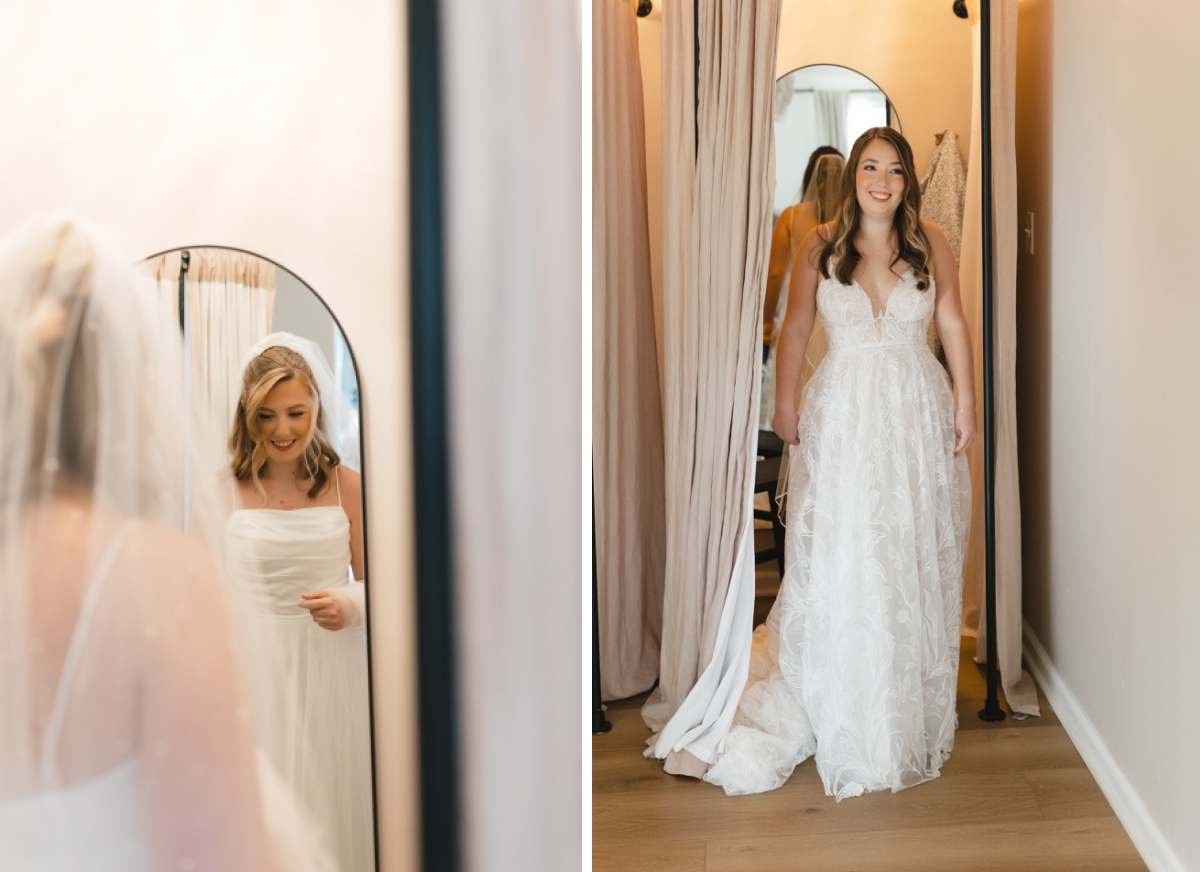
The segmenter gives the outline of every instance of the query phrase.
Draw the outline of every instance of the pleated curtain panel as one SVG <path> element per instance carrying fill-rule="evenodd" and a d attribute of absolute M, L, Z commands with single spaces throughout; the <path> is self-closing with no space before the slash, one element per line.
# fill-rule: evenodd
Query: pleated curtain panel
<path fill-rule="evenodd" d="M 557 872 L 580 867 L 583 776 L 579 765 L 579 719 L 584 702 L 579 621 L 583 607 L 580 573 L 585 557 L 580 535 L 584 497 L 582 307 L 580 288 L 583 283 L 581 25 L 575 4 L 545 0 L 445 0 L 439 2 L 444 133 L 446 340 L 452 488 L 463 868 L 465 872 Z"/>
<path fill-rule="evenodd" d="M 1035 684 L 1022 667 L 1022 589 L 1020 500 L 1018 474 L 1015 389 L 1016 329 L 1016 275 L 1018 235 L 1015 127 L 1017 0 L 992 0 L 991 100 L 994 224 L 993 320 L 996 429 L 996 565 L 998 665 L 1006 703 L 1018 715 L 1040 715 Z M 975 86 L 960 265 L 964 307 L 974 337 L 977 396 L 982 397 L 983 363 L 981 149 L 982 144 L 979 70 L 980 26 L 977 20 L 974 25 Z M 972 526 L 964 579 L 964 626 L 978 626 L 977 662 L 984 662 L 986 653 L 983 435 L 968 450 L 972 485 Z"/>
<path fill-rule="evenodd" d="M 731 722 L 748 672 L 754 593 L 754 567 L 751 502 L 755 463 L 761 356 L 761 316 L 770 240 L 774 181 L 773 110 L 779 0 L 699 0 L 699 93 L 694 92 L 695 59 L 692 3 L 665 3 L 662 27 L 662 71 L 664 211 L 663 276 L 667 541 L 660 683 L 643 708 L 643 717 L 654 733 L 646 755 L 665 759 L 666 771 L 702 775 Z"/>
<path fill-rule="evenodd" d="M 602 698 L 623 699 L 649 690 L 659 674 L 666 536 L 662 410 L 651 283 L 643 103 L 634 0 L 595 0 L 592 6 L 593 22 L 592 331 L 593 335 L 592 458 L 597 554 L 597 582 Z"/>

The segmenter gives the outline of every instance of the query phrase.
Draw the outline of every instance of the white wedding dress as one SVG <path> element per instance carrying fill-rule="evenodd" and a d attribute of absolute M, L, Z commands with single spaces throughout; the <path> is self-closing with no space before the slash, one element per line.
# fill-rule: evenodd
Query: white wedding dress
<path fill-rule="evenodd" d="M 252 689 L 257 696 L 255 716 L 259 744 L 289 787 L 316 820 L 341 872 L 374 872 L 374 816 L 367 644 L 362 619 L 338 631 L 323 630 L 298 603 L 302 594 L 324 589 L 343 594 L 351 587 L 357 590 L 361 618 L 362 584 L 350 581 L 350 524 L 340 504 L 292 510 L 235 509 L 225 523 L 226 562 L 233 583 L 245 599 Z"/>
<path fill-rule="evenodd" d="M 0 804 L 0 872 L 83 872 L 149 872 L 151 865 L 147 848 L 147 828 L 143 813 L 139 755 L 135 753 L 103 774 L 72 785 L 44 790 Z M 59 737 L 83 661 L 85 642 L 111 565 L 129 527 L 110 542 L 96 572 L 85 586 L 87 593 L 70 637 L 67 654 L 54 694 L 48 726 L 44 735 L 40 767 L 43 783 L 52 783 Z"/>
<path fill-rule="evenodd" d="M 828 352 L 805 390 L 799 425 L 799 444 L 790 450 L 785 576 L 768 621 L 754 632 L 749 679 L 732 726 L 704 778 L 734 795 L 779 788 L 799 763 L 813 754 L 827 794 L 839 799 L 881 789 L 900 790 L 936 777 L 954 742 L 962 576 L 969 524 L 970 488 L 966 456 L 953 457 L 955 404 L 945 372 L 928 348 L 925 333 L 934 312 L 935 288 L 919 291 L 911 269 L 898 280 L 878 318 L 861 286 L 825 277 L 817 287 L 817 308 L 828 340 Z"/>

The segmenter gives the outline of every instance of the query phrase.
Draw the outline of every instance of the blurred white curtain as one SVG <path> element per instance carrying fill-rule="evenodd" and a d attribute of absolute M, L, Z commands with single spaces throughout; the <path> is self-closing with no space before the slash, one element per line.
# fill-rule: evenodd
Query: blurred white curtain
<path fill-rule="evenodd" d="M 198 440 L 197 456 L 202 476 L 227 466 L 229 461 L 227 445 L 241 383 L 241 359 L 252 345 L 270 332 L 275 294 L 275 264 L 241 251 L 211 248 L 188 249 L 190 256 L 186 287 L 188 319 L 187 337 L 191 364 L 184 377 L 191 400 L 204 429 L 193 436 Z M 152 258 L 142 264 L 157 281 L 159 290 L 177 305 L 181 252 L 177 250 Z"/>
<path fill-rule="evenodd" d="M 991 51 L 994 235 L 993 317 L 996 436 L 995 522 L 996 526 L 997 650 L 1005 700 L 1014 713 L 1040 715 L 1035 685 L 1022 666 L 1022 610 L 1021 539 L 1015 398 L 1016 324 L 1016 276 L 1018 233 L 1015 127 L 1017 0 L 992 0 Z M 979 93 L 980 26 L 977 20 L 974 26 L 975 80 L 971 145 L 968 167 L 960 269 L 964 310 L 972 326 L 976 360 L 976 388 L 982 425 L 983 376 L 981 112 Z M 977 662 L 986 658 L 983 433 L 968 451 L 973 488 L 972 527 L 964 578 L 964 629 L 978 625 Z"/>
<path fill-rule="evenodd" d="M 699 100 L 692 89 L 695 66 L 692 3 L 669 3 L 663 11 L 664 331 L 668 541 L 660 684 L 643 709 L 643 717 L 656 735 L 647 754 L 666 759 L 666 771 L 701 775 L 730 723 L 747 676 L 754 600 L 754 568 L 751 500 L 755 466 L 763 301 L 771 235 L 774 180 L 773 115 L 779 0 L 703 0 L 699 4 Z M 698 140 L 693 107 L 698 105 Z"/>
<path fill-rule="evenodd" d="M 847 121 L 849 98 L 849 91 L 831 91 L 815 90 L 813 93 L 817 140 L 819 144 L 830 145 L 838 149 L 844 155 L 849 154 L 849 144 L 847 138 Z"/>
<path fill-rule="evenodd" d="M 455 540 L 464 868 L 470 872 L 554 872 L 580 868 L 582 845 L 582 719 L 584 712 L 584 661 L 579 629 L 583 613 L 585 444 L 582 426 L 581 287 L 583 273 L 581 68 L 582 36 L 577 4 L 550 0 L 444 0 L 439 5 L 442 32 L 447 336 Z"/>
<path fill-rule="evenodd" d="M 603 699 L 621 699 L 647 691 L 658 678 L 666 543 L 662 411 L 652 295 L 647 200 L 644 111 L 634 3 L 630 0 L 594 0 L 592 7 L 593 78 L 592 177 L 592 361 L 592 454 L 597 552 L 599 632 Z"/>

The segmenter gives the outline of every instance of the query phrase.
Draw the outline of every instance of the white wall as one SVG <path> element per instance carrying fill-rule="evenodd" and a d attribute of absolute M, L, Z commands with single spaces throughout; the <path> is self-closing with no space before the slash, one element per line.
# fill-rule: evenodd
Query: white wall
<path fill-rule="evenodd" d="M 1129 809 L 1144 805 L 1145 818 L 1130 828 L 1140 848 L 1159 839 L 1148 861 L 1153 870 L 1200 869 L 1200 692 L 1200 648 L 1194 638 L 1200 607 L 1200 458 L 1197 447 L 1200 418 L 1196 375 L 1200 370 L 1200 271 L 1190 258 L 1200 238 L 1200 215 L 1193 203 L 1200 125 L 1195 83 L 1200 82 L 1200 6 L 1189 0 L 1167 0 L 1150 7 L 1121 0 L 1025 0 L 1020 5 L 1018 114 L 1019 210 L 1037 212 L 1036 254 L 1021 254 L 1019 277 L 1018 374 L 1026 619 L 1096 737 L 1097 750 L 1128 783 Z"/>
<path fill-rule="evenodd" d="M 338 314 L 360 362 L 364 403 L 375 692 L 381 858 L 387 871 L 415 868 L 417 847 L 413 637 L 406 302 L 404 241 L 402 4 L 379 0 L 294 0 L 285 6 L 266 0 L 213 0 L 164 3 L 147 0 L 50 0 L 0 5 L 0 234 L 39 211 L 61 208 L 124 229 L 137 253 L 213 243 L 243 248 L 270 257 L 310 282 Z"/>

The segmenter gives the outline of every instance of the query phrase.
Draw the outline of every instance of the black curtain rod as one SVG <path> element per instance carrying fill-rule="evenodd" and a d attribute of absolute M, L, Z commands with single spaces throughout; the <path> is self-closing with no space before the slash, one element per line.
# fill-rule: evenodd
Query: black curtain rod
<path fill-rule="evenodd" d="M 987 700 L 978 717 L 987 722 L 1001 722 L 1006 716 L 998 701 L 999 674 L 997 658 L 995 503 L 995 461 L 996 439 L 994 391 L 993 242 L 993 214 L 991 96 L 991 29 L 990 0 L 980 0 L 981 47 L 980 58 L 981 103 L 982 251 L 983 354 L 985 511 L 985 598 L 987 645 Z"/>

